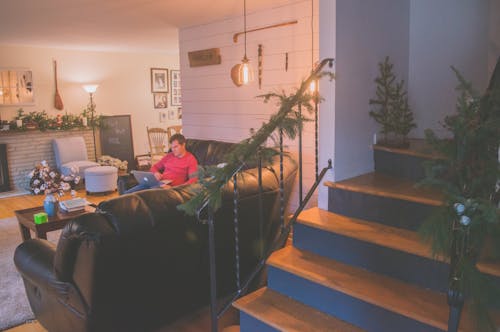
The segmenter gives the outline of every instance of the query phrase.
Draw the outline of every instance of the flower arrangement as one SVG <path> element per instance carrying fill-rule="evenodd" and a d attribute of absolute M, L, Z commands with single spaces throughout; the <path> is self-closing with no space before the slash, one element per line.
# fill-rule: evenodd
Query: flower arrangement
<path fill-rule="evenodd" d="M 119 169 L 120 170 L 124 170 L 126 171 L 128 167 L 128 161 L 122 161 L 119 159 L 106 155 L 103 155 L 99 157 L 97 162 L 102 166 L 113 166 Z"/>
<path fill-rule="evenodd" d="M 65 191 L 70 191 L 72 183 L 77 184 L 80 182 L 80 176 L 74 174 L 77 173 L 75 169 L 71 169 L 71 175 L 64 176 L 59 174 L 57 171 L 51 169 L 46 160 L 43 160 L 40 164 L 36 165 L 34 169 L 28 174 L 30 190 L 32 194 L 38 195 L 45 194 L 58 193 L 61 197 Z"/>

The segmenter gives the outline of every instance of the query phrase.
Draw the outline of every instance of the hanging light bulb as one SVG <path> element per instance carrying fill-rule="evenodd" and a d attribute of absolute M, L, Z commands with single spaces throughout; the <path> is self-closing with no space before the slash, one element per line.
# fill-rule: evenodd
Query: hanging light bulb
<path fill-rule="evenodd" d="M 252 81 L 253 81 L 254 77 L 253 73 L 253 69 L 247 57 L 246 50 L 247 39 L 246 38 L 247 33 L 246 24 L 246 0 L 244 0 L 244 44 L 245 52 L 244 57 L 242 60 L 242 62 L 239 67 L 238 76 L 238 82 L 243 85 L 245 85 Z"/>
<path fill-rule="evenodd" d="M 314 80 L 310 82 L 309 90 L 311 95 L 314 95 L 317 91 L 317 82 L 318 81 Z"/>

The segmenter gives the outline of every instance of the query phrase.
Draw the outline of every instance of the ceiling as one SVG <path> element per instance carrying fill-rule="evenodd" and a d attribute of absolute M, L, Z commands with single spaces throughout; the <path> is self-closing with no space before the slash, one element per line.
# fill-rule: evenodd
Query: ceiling
<path fill-rule="evenodd" d="M 200 25 L 230 17 L 243 15 L 243 0 L 1 0 L 0 5 L 0 45 L 18 45 L 101 51 L 152 52 L 178 53 L 178 28 Z M 247 0 L 247 13 L 273 7 L 278 7 L 299 0 Z"/>

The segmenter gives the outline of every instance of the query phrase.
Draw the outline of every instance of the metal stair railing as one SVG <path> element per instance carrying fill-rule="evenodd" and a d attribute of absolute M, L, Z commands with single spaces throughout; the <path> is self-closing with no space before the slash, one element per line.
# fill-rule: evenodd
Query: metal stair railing
<path fill-rule="evenodd" d="M 284 168 L 283 129 L 278 126 L 279 140 L 279 191 L 280 213 L 280 233 L 276 240 L 264 251 L 263 230 L 262 173 L 262 159 L 259 150 L 255 152 L 259 154 L 258 165 L 259 205 L 259 233 L 261 246 L 260 251 L 261 258 L 257 265 L 247 278 L 241 283 L 240 276 L 239 235 L 238 202 L 238 174 L 245 165 L 243 161 L 232 174 L 233 190 L 233 203 L 235 243 L 235 267 L 236 291 L 230 296 L 230 300 L 223 304 L 220 310 L 217 309 L 217 290 L 215 244 L 215 228 L 214 211 L 207 198 L 196 211 L 197 220 L 208 224 L 210 277 L 210 300 L 211 332 L 218 332 L 218 321 L 236 299 L 245 294 L 251 283 L 265 265 L 267 260 L 273 252 L 284 245 L 296 220 L 307 204 L 328 170 L 332 168 L 332 162 L 328 159 L 328 164 L 318 175 L 318 107 L 319 99 L 316 94 L 313 99 L 315 116 L 315 181 L 303 200 L 302 197 L 303 186 L 302 175 L 302 115 L 300 115 L 299 134 L 299 206 L 289 221 L 285 225 L 284 186 Z M 334 59 L 328 58 L 321 61 L 309 77 L 303 83 L 299 91 L 304 92 L 304 86 L 308 86 L 311 81 L 317 78 L 323 67 L 327 64 L 332 68 Z M 202 217 L 205 210 L 207 218 Z M 302 107 L 298 104 L 300 112 Z"/>

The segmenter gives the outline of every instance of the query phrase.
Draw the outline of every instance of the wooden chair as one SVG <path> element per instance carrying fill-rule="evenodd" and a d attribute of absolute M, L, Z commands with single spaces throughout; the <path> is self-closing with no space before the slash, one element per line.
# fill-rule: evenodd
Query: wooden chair
<path fill-rule="evenodd" d="M 166 132 L 167 130 L 167 135 L 168 137 L 167 142 L 170 142 L 170 138 L 175 134 L 182 134 L 182 126 L 180 125 L 174 125 L 176 126 L 171 126 L 167 127 Z"/>
<path fill-rule="evenodd" d="M 149 144 L 150 148 L 151 160 L 152 164 L 160 160 L 165 154 L 165 150 L 167 139 L 167 130 L 160 128 L 151 128 L 147 127 L 147 131 Z"/>

